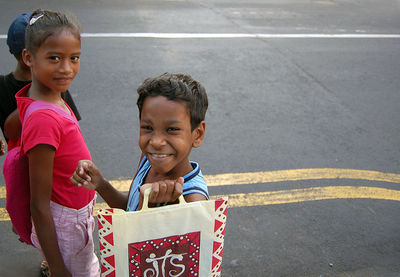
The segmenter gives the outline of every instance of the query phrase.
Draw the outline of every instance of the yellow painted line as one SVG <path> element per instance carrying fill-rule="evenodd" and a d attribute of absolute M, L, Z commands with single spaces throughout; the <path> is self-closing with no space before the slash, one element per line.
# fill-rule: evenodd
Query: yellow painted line
<path fill-rule="evenodd" d="M 231 173 L 211 175 L 204 175 L 208 187 L 215 186 L 236 185 L 262 183 L 267 183 L 287 181 L 312 180 L 319 179 L 352 179 L 373 181 L 395 183 L 400 183 L 400 174 L 389 173 L 385 173 L 377 171 L 350 169 L 322 168 L 314 168 L 310 169 L 294 169 L 288 170 L 268 171 L 241 173 Z M 132 180 L 113 180 L 109 182 L 119 190 L 128 191 Z"/>
<path fill-rule="evenodd" d="M 0 208 L 0 221 L 9 221 L 10 219 L 8 213 L 5 208 Z"/>
<path fill-rule="evenodd" d="M 301 189 L 279 191 L 252 193 L 246 193 L 223 195 L 229 197 L 228 202 L 229 207 L 245 207 L 266 205 L 285 204 L 320 200 L 337 199 L 376 199 L 385 200 L 400 201 L 400 190 L 395 190 L 373 187 L 349 186 L 330 186 L 326 187 L 317 187 Z"/>
<path fill-rule="evenodd" d="M 318 179 L 353 179 L 375 181 L 394 183 L 400 183 L 400 174 L 389 173 L 385 173 L 377 171 L 350 169 L 324 168 L 312 168 L 310 169 L 293 169 L 289 170 L 267 171 L 243 173 L 232 173 L 212 175 L 205 176 L 208 186 L 238 185 L 243 184 L 265 183 L 287 181 L 309 180 Z"/>
<path fill-rule="evenodd" d="M 400 174 L 391 173 L 387 173 L 376 171 L 349 169 L 325 168 L 312 168 L 308 169 L 294 169 L 288 170 L 266 171 L 242 173 L 231 173 L 211 175 L 204 175 L 208 186 L 215 186 L 236 185 L 262 183 L 266 183 L 286 181 L 312 180 L 319 179 L 352 179 L 373 181 L 393 183 L 400 183 Z M 120 180 L 111 180 L 110 183 L 117 189 L 123 191 L 128 191 L 132 180 L 126 179 L 122 179 Z M 5 187 L 1 185 L 0 190 L 0 198 L 5 198 L 6 194 Z"/>
<path fill-rule="evenodd" d="M 248 193 L 244 193 L 212 196 L 212 200 L 223 196 L 228 198 L 229 207 L 244 207 L 295 203 L 320 200 L 337 199 L 376 199 L 383 200 L 400 201 L 400 190 L 394 190 L 383 188 L 359 186 L 329 186 L 325 187 L 316 187 L 300 189 L 265 192 Z M 5 209 L 1 207 L 0 212 L 0 221 L 8 221 L 9 219 L 8 215 Z M 97 203 L 95 207 L 95 216 L 99 209 L 108 207 L 107 203 Z"/>

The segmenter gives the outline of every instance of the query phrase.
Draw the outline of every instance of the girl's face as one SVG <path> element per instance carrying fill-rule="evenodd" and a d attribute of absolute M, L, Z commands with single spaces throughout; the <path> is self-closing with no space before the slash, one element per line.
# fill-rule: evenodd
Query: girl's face
<path fill-rule="evenodd" d="M 33 85 L 37 85 L 42 92 L 62 92 L 68 89 L 72 81 L 78 72 L 80 65 L 81 41 L 68 29 L 64 29 L 47 38 L 37 50 L 33 53 L 27 52 L 24 59 L 29 67 L 31 68 Z"/>

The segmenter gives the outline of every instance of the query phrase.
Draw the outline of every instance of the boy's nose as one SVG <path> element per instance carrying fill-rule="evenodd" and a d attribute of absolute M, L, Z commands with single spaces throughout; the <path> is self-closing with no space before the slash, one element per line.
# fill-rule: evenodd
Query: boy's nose
<path fill-rule="evenodd" d="M 159 148 L 165 145 L 166 143 L 165 139 L 162 135 L 156 134 L 152 136 L 150 140 L 150 144 L 155 148 Z"/>

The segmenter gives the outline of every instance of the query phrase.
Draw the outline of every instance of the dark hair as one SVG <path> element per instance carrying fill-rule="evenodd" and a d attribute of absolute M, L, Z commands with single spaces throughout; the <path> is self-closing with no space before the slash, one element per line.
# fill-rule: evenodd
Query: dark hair
<path fill-rule="evenodd" d="M 81 25 L 75 16 L 71 14 L 54 11 L 38 9 L 31 14 L 30 21 L 26 29 L 25 36 L 25 48 L 30 51 L 33 52 L 41 46 L 45 41 L 49 37 L 63 30 L 64 29 L 68 28 L 71 33 L 77 37 L 80 41 Z"/>
<path fill-rule="evenodd" d="M 17 61 L 18 61 L 22 60 L 22 52 L 14 54 L 13 55 Z"/>
<path fill-rule="evenodd" d="M 193 79 L 190 75 L 168 73 L 168 72 L 153 78 L 148 78 L 141 84 L 137 90 L 138 95 L 137 104 L 139 111 L 139 117 L 141 117 L 141 113 L 144 101 L 147 97 L 163 96 L 172 101 L 181 101 L 186 103 L 188 112 L 191 120 L 191 129 L 193 130 L 205 119 L 205 115 L 208 107 L 208 100 L 205 88 L 197 81 Z"/>

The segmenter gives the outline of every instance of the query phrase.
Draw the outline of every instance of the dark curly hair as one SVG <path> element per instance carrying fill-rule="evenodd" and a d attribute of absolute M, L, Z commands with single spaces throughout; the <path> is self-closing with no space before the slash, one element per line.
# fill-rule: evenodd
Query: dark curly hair
<path fill-rule="evenodd" d="M 192 131 L 205 119 L 205 115 L 208 107 L 208 100 L 205 88 L 197 81 L 193 79 L 190 75 L 169 73 L 168 72 L 153 78 L 148 78 L 141 84 L 137 90 L 138 95 L 137 104 L 139 111 L 139 116 L 141 119 L 141 113 L 144 101 L 148 97 L 163 96 L 172 101 L 181 101 L 186 103 L 188 112 L 189 112 L 191 121 L 191 127 Z"/>

